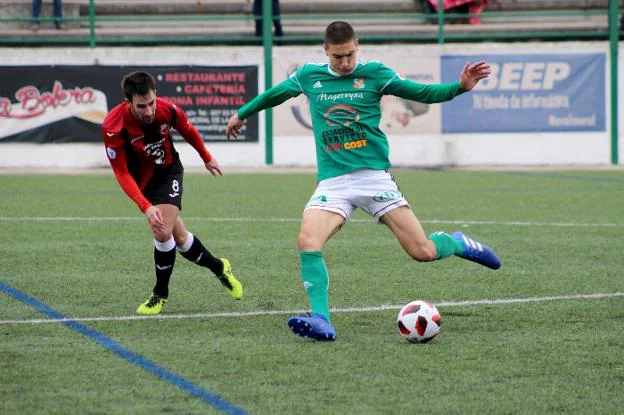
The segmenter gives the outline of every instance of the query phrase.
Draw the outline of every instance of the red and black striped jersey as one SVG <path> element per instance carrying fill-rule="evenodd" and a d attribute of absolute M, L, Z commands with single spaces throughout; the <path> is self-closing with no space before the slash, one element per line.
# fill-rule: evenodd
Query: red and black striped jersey
<path fill-rule="evenodd" d="M 150 124 L 145 124 L 133 116 L 129 102 L 123 102 L 112 109 L 107 115 L 102 125 L 102 134 L 108 158 L 120 187 L 137 205 L 143 213 L 152 205 L 143 195 L 142 191 L 158 169 L 166 168 L 180 158 L 174 147 L 170 132 L 171 128 L 175 129 L 190 144 L 195 148 L 204 162 L 209 162 L 212 158 L 196 128 L 191 124 L 183 110 L 167 100 L 156 97 L 155 120 Z"/>

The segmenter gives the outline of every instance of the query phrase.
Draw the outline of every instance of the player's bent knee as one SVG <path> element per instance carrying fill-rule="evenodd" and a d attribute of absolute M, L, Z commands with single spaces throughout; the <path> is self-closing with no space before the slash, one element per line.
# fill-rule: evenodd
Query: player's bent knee
<path fill-rule="evenodd" d="M 187 232 L 182 233 L 178 232 L 173 232 L 173 236 L 176 244 L 177 246 L 181 246 L 185 244 L 188 238 L 189 233 Z"/>
<path fill-rule="evenodd" d="M 302 233 L 300 233 L 297 237 L 297 247 L 299 251 L 305 251 L 308 245 L 308 238 Z"/>
<path fill-rule="evenodd" d="M 321 250 L 322 246 L 314 239 L 303 233 L 299 233 L 297 240 L 297 247 L 299 251 L 316 251 Z"/>
<path fill-rule="evenodd" d="M 182 237 L 174 235 L 174 239 L 177 246 L 182 246 L 186 242 L 187 238 L 186 236 Z"/>
<path fill-rule="evenodd" d="M 153 237 L 155 240 L 160 242 L 163 243 L 167 241 L 172 237 L 172 233 L 170 232 L 153 232 Z"/>

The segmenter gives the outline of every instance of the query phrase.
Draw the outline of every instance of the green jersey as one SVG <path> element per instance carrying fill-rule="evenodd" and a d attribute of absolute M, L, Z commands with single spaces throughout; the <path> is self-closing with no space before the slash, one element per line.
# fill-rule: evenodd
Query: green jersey
<path fill-rule="evenodd" d="M 401 78 L 397 73 L 379 62 L 367 62 L 359 61 L 352 74 L 341 76 L 331 70 L 328 63 L 318 64 L 308 63 L 301 67 L 286 80 L 261 94 L 239 109 L 238 116 L 242 120 L 264 109 L 276 106 L 303 93 L 309 100 L 316 151 L 318 169 L 317 180 L 321 180 L 342 175 L 357 169 L 368 169 L 381 170 L 390 168 L 388 140 L 379 127 L 381 116 L 380 100 L 386 94 L 424 103 L 437 103 L 450 100 L 464 91 L 460 87 L 459 82 L 444 84 L 421 84 Z"/>

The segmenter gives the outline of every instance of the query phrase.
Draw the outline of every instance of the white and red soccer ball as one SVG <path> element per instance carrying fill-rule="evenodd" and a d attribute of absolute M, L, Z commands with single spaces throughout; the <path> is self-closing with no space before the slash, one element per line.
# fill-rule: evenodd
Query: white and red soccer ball
<path fill-rule="evenodd" d="M 412 343 L 425 343 L 431 340 L 437 336 L 440 330 L 441 322 L 441 315 L 435 306 L 428 302 L 420 300 L 416 300 L 405 305 L 400 311 L 397 318 L 398 329 L 401 335 L 408 341 Z"/>

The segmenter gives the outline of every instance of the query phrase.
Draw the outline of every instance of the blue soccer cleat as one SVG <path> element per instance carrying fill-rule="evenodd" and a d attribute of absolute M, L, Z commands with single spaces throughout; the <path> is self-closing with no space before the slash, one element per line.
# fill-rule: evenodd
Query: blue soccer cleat
<path fill-rule="evenodd" d="M 478 242 L 461 232 L 454 232 L 451 236 L 462 243 L 464 247 L 464 253 L 460 257 L 480 264 L 494 270 L 500 268 L 501 264 L 500 260 L 493 250 L 489 247 Z"/>
<path fill-rule="evenodd" d="M 311 316 L 297 316 L 293 317 L 288 320 L 288 325 L 293 332 L 294 333 L 302 337 L 307 337 L 321 341 L 336 341 L 336 333 L 332 325 L 323 315 L 318 314 L 314 314 Z"/>

